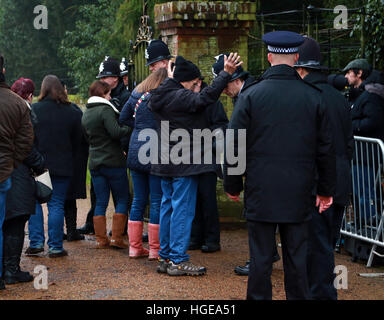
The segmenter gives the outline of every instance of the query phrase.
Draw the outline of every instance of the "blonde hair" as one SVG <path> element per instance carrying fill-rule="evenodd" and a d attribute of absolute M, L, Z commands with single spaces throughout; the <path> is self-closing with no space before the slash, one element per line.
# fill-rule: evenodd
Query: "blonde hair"
<path fill-rule="evenodd" d="M 157 88 L 167 77 L 167 71 L 165 68 L 161 68 L 155 72 L 152 73 L 135 88 L 135 91 L 141 93 L 147 92 Z"/>

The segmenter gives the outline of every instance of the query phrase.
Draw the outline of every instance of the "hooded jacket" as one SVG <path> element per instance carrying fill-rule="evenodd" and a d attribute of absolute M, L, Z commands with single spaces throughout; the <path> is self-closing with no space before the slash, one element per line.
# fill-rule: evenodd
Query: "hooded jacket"
<path fill-rule="evenodd" d="M 209 106 L 216 103 L 231 77 L 229 73 L 222 71 L 214 80 L 211 86 L 208 86 L 198 93 L 192 91 L 184 88 L 180 83 L 171 78 L 167 78 L 157 89 L 153 90 L 149 102 L 149 107 L 153 112 L 158 125 L 158 137 L 160 141 L 159 148 L 159 163 L 151 165 L 151 173 L 157 175 L 171 177 L 179 177 L 195 175 L 212 171 L 212 163 L 208 164 L 204 164 L 204 158 L 201 154 L 201 146 L 199 147 L 193 143 L 193 129 L 203 129 L 206 127 L 205 123 L 206 115 L 203 111 Z M 176 129 L 181 129 L 184 134 L 184 138 L 177 137 L 179 141 L 172 141 L 171 134 Z M 201 164 L 194 163 L 193 156 L 194 153 L 201 156 Z M 169 126 L 169 132 L 161 132 L 161 124 Z M 182 154 L 176 150 L 179 146 L 184 151 Z M 175 160 L 177 154 L 180 158 Z M 184 152 L 189 150 L 189 154 Z M 178 159 L 182 163 L 177 163 Z"/>
<path fill-rule="evenodd" d="M 119 112 L 108 100 L 100 97 L 90 97 L 86 106 L 87 108 L 82 117 L 82 124 L 90 147 L 89 152 L 89 169 L 94 170 L 101 166 L 117 168 L 126 167 L 125 161 L 126 162 L 120 142 L 120 139 L 124 136 L 129 134 L 131 130 L 130 128 L 125 126 L 120 127 L 118 122 Z"/>

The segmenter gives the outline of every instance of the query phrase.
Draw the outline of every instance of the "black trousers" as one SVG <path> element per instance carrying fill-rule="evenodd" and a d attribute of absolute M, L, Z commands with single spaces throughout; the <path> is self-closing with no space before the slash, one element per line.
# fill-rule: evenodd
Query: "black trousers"
<path fill-rule="evenodd" d="M 335 276 L 334 271 L 335 266 L 334 259 L 334 252 L 335 244 L 339 236 L 342 217 L 343 217 L 344 207 L 334 204 L 327 210 L 319 214 L 318 208 L 313 208 L 312 217 L 309 228 L 309 241 L 308 264 L 308 276 L 310 289 L 312 298 L 318 300 L 337 300 L 337 291 L 334 285 Z"/>
<path fill-rule="evenodd" d="M 217 177 L 216 173 L 205 173 L 198 176 L 198 185 L 195 216 L 192 224 L 191 237 L 191 242 L 200 245 L 206 244 L 207 245 L 216 245 L 220 244 L 220 227 L 216 193 Z"/>
<path fill-rule="evenodd" d="M 250 270 L 248 278 L 247 300 L 272 300 L 272 286 L 271 279 L 275 242 L 275 235 L 276 227 L 278 224 L 281 239 L 284 270 L 284 280 L 286 296 L 287 300 L 305 300 L 310 299 L 307 270 L 308 236 L 308 222 L 302 223 L 269 223 L 252 221 L 248 220 L 247 223 L 249 236 L 250 260 Z"/>

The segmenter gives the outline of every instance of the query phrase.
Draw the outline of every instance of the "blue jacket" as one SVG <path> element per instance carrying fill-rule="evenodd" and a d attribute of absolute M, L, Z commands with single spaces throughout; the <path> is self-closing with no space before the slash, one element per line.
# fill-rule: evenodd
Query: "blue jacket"
<path fill-rule="evenodd" d="M 151 165 L 149 164 L 144 165 L 139 162 L 138 157 L 139 149 L 150 140 L 148 136 L 146 141 L 139 141 L 138 138 L 141 130 L 146 129 L 152 129 L 156 131 L 157 127 L 157 124 L 154 117 L 152 112 L 148 109 L 147 105 L 150 95 L 146 96 L 139 106 L 135 117 L 133 117 L 135 108 L 137 102 L 143 94 L 138 92 L 134 90 L 131 95 L 129 99 L 122 109 L 119 120 L 120 124 L 130 126 L 133 130 L 130 138 L 129 145 L 127 161 L 127 167 L 134 170 L 145 172 L 149 173 L 151 169 Z"/>

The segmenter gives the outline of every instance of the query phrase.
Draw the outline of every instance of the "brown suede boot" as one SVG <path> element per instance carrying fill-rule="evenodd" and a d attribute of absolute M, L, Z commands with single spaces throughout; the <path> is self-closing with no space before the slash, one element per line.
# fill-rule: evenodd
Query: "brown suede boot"
<path fill-rule="evenodd" d="M 142 221 L 133 221 L 129 220 L 128 225 L 128 231 L 130 246 L 129 253 L 129 257 L 132 258 L 136 258 L 147 257 L 149 253 L 147 249 L 143 247 L 142 241 L 143 223 Z"/>
<path fill-rule="evenodd" d="M 148 260 L 157 260 L 159 257 L 158 251 L 160 250 L 159 235 L 159 224 L 153 224 L 149 223 L 148 225 L 148 229 L 149 247 L 149 249 L 150 247 Z"/>
<path fill-rule="evenodd" d="M 106 217 L 104 216 L 94 216 L 93 219 L 94 227 L 96 238 L 96 248 L 98 249 L 102 249 L 109 248 L 110 243 L 106 232 Z"/>
<path fill-rule="evenodd" d="M 123 249 L 128 248 L 128 245 L 124 242 L 123 237 L 125 226 L 128 216 L 124 214 L 116 213 L 113 215 L 112 228 L 112 237 L 110 243 L 110 245 L 114 247 Z"/>

